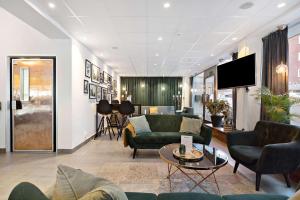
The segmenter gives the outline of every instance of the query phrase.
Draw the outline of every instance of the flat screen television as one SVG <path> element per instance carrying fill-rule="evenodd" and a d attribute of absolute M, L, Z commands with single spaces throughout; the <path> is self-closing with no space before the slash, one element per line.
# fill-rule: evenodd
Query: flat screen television
<path fill-rule="evenodd" d="M 254 86 L 256 82 L 254 81 L 256 80 L 255 75 L 255 54 L 252 54 L 238 59 L 218 66 L 217 69 L 217 83 L 218 89 L 225 89 L 239 87 L 243 87 Z"/>

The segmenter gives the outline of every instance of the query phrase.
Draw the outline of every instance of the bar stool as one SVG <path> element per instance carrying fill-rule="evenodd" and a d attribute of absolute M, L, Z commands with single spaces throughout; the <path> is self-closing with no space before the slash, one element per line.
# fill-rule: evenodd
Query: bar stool
<path fill-rule="evenodd" d="M 117 140 L 122 136 L 122 132 L 125 124 L 127 123 L 128 117 L 132 115 L 135 111 L 134 105 L 129 101 L 122 101 L 119 107 L 119 111 L 122 116 L 121 123 L 119 127 Z"/>
<path fill-rule="evenodd" d="M 111 123 L 111 127 L 114 128 L 118 128 L 120 123 L 119 122 L 119 116 L 118 118 L 119 113 L 118 108 L 119 110 L 119 105 L 120 105 L 118 100 L 112 100 L 111 104 L 112 106 L 112 113 L 110 117 Z"/>
<path fill-rule="evenodd" d="M 111 129 L 114 136 L 115 136 L 115 134 L 111 126 L 110 116 L 112 113 L 112 107 L 107 100 L 100 100 L 98 104 L 97 105 L 96 123 L 96 134 L 94 139 L 96 139 L 97 136 L 101 136 L 102 132 L 104 134 L 106 134 L 107 128 L 109 133 L 110 139 L 112 139 L 111 133 Z M 100 118 L 100 122 L 98 125 L 98 113 L 102 115 L 101 120 Z M 104 127 L 105 121 L 107 122 L 107 127 L 105 130 L 105 125 Z"/>

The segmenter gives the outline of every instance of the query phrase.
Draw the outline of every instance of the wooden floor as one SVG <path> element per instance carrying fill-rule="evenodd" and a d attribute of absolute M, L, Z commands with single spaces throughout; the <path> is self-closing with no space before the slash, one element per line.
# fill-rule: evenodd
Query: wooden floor
<path fill-rule="evenodd" d="M 63 164 L 79 168 L 93 174 L 99 174 L 99 167 L 107 161 L 115 162 L 140 163 L 143 167 L 147 163 L 156 162 L 160 162 L 158 155 L 157 150 L 143 151 L 139 151 L 135 160 L 132 159 L 132 150 L 128 148 L 124 148 L 121 141 L 117 142 L 116 140 L 110 141 L 109 140 L 108 136 L 103 136 L 95 141 L 91 141 L 73 154 L 62 154 L 58 155 L 53 153 L 12 153 L 0 154 L 0 199 L 7 199 L 10 192 L 15 185 L 23 181 L 29 181 L 39 186 L 44 191 L 55 182 L 56 168 L 58 164 Z M 272 176 L 266 175 L 262 177 L 261 187 L 264 191 L 269 193 L 284 194 L 289 196 L 294 193 L 294 188 L 287 188 L 283 179 L 281 176 Z M 255 174 L 242 166 L 240 166 L 238 173 L 250 180 L 251 189 L 254 190 Z M 221 149 L 227 151 L 226 145 L 213 138 L 212 145 Z M 137 188 L 140 186 L 135 184 L 136 189 L 143 192 L 143 188 Z M 229 164 L 233 165 L 234 161 L 230 158 Z M 118 166 L 113 166 L 117 170 Z"/>

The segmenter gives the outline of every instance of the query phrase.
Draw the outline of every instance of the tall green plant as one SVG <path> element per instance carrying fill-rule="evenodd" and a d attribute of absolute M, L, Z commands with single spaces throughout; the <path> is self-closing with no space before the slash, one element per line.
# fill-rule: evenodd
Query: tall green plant
<path fill-rule="evenodd" d="M 292 117 L 300 117 L 299 115 L 293 114 L 290 113 L 289 110 L 291 106 L 295 105 L 300 103 L 300 99 L 299 98 L 291 97 L 287 94 L 278 95 L 274 95 L 268 88 L 263 87 L 263 88 L 257 90 L 256 97 L 257 100 L 261 100 L 265 112 L 267 117 L 272 121 L 284 123 L 288 123 Z"/>

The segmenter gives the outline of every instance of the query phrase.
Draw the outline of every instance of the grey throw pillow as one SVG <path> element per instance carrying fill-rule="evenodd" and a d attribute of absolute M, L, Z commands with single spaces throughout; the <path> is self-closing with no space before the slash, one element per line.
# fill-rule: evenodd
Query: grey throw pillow
<path fill-rule="evenodd" d="M 202 119 L 195 119 L 186 117 L 182 117 L 182 123 L 181 121 L 180 131 L 178 132 L 187 133 L 199 134 L 201 130 L 202 123 Z"/>
<path fill-rule="evenodd" d="M 89 197 L 91 199 L 104 200 L 128 200 L 126 194 L 118 187 L 109 181 L 105 179 L 93 176 L 93 175 L 84 172 L 80 170 L 65 166 L 59 164 L 57 172 L 57 179 L 55 184 L 53 188 L 52 200 L 76 200 L 81 199 L 85 200 Z"/>
<path fill-rule="evenodd" d="M 138 117 L 133 117 L 129 118 L 130 123 L 131 123 L 135 130 L 135 131 L 137 134 L 147 132 L 152 132 L 150 128 L 149 124 L 145 116 L 143 115 Z"/>

